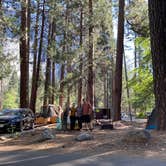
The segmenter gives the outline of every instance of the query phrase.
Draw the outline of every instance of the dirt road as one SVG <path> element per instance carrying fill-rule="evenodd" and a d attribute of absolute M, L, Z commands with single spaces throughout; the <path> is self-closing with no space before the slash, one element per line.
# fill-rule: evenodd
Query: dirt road
<path fill-rule="evenodd" d="M 55 130 L 55 126 L 49 126 L 55 136 L 55 139 L 50 140 L 42 142 L 38 141 L 42 132 L 45 127 L 38 128 L 33 131 L 23 132 L 20 136 L 8 139 L 4 141 L 0 141 L 0 166 L 94 166 L 141 166 L 166 166 L 166 133 L 153 131 L 151 133 L 152 137 L 149 142 L 141 144 L 126 144 L 121 140 L 126 133 L 131 130 L 140 129 L 144 128 L 145 124 L 139 123 L 119 122 L 114 124 L 115 130 L 103 130 L 95 129 L 92 133 L 94 139 L 90 141 L 77 142 L 74 138 L 81 132 L 79 131 L 71 131 L 63 132 Z"/>
<path fill-rule="evenodd" d="M 3 166 L 141 166 L 165 166 L 166 162 L 157 159 L 153 159 L 140 157 L 127 156 L 127 155 L 121 153 L 119 154 L 111 152 L 100 153 L 98 154 L 88 156 L 82 153 L 78 153 L 56 154 L 52 154 L 51 152 L 47 151 L 48 152 L 40 151 L 27 151 L 21 150 L 23 151 L 15 151 L 7 153 L 0 153 L 0 165 Z"/>

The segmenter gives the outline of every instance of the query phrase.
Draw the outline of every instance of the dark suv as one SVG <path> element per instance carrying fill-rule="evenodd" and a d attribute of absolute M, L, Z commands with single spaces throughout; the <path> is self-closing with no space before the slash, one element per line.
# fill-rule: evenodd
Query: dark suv
<path fill-rule="evenodd" d="M 30 129 L 34 128 L 34 119 L 35 121 L 34 112 L 33 114 L 32 110 L 25 108 L 20 108 L 16 109 L 5 109 L 2 111 L 0 111 L 0 131 L 6 131 L 10 132 L 17 131 L 23 131 L 25 129 Z"/>

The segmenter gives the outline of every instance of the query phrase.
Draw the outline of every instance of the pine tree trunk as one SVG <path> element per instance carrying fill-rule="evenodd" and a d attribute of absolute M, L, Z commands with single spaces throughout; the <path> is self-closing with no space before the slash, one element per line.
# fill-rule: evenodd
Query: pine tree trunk
<path fill-rule="evenodd" d="M 3 82 L 1 78 L 0 83 L 0 109 L 2 109 L 3 97 Z"/>
<path fill-rule="evenodd" d="M 155 104 L 155 108 L 157 111 L 158 117 L 156 117 L 158 120 L 158 130 L 166 130 L 166 81 L 166 30 L 166 2 L 165 0 L 149 0 L 149 8 L 150 26 L 151 46 L 152 56 L 153 72 L 154 80 L 154 84 Z"/>
<path fill-rule="evenodd" d="M 44 94 L 44 98 L 43 105 L 46 105 L 51 104 L 50 96 L 51 96 L 50 90 L 51 76 L 50 78 L 51 72 L 50 68 L 51 70 L 51 60 L 48 54 L 47 58 L 46 67 L 46 74 L 45 83 Z"/>
<path fill-rule="evenodd" d="M 38 2 L 37 11 L 36 18 L 35 29 L 34 44 L 33 50 L 34 54 L 33 61 L 33 67 L 32 82 L 31 94 L 30 103 L 30 107 L 33 111 L 35 114 L 36 110 L 35 108 L 36 98 L 36 76 L 37 60 L 37 55 L 38 39 L 38 31 L 39 25 L 38 27 L 39 17 L 39 4 Z"/>
<path fill-rule="evenodd" d="M 28 108 L 29 106 L 29 58 L 28 41 L 28 0 L 23 1 L 25 2 L 21 2 L 21 30 L 20 45 L 20 107 L 23 108 Z"/>
<path fill-rule="evenodd" d="M 3 42 L 1 41 L 3 41 L 3 37 L 4 33 L 3 34 L 4 25 L 0 24 L 0 37 L 1 35 L 0 42 L 0 46 L 1 46 Z M 0 21 L 2 21 L 4 12 L 3 12 L 2 8 L 2 4 L 3 4 L 2 0 L 0 0 Z"/>
<path fill-rule="evenodd" d="M 89 0 L 89 46 L 88 61 L 88 76 L 87 91 L 87 96 L 92 106 L 94 105 L 94 98 L 93 100 L 94 96 L 93 94 L 94 92 L 94 91 L 93 87 L 94 89 L 93 80 L 94 82 L 93 77 L 93 19 L 92 21 L 93 15 L 93 5 L 92 0 Z"/>
<path fill-rule="evenodd" d="M 55 72 L 56 74 L 55 69 L 55 61 L 53 61 L 52 64 L 52 93 L 51 97 L 52 95 L 51 104 L 54 104 L 55 96 Z"/>
<path fill-rule="evenodd" d="M 2 5 L 2 0 L 0 0 L 0 11 L 1 13 Z"/>
<path fill-rule="evenodd" d="M 135 43 L 134 48 L 134 67 L 136 70 L 137 66 L 137 48 Z M 135 32 L 135 40 L 137 36 Z M 135 72 L 135 76 L 136 78 L 136 74 Z"/>
<path fill-rule="evenodd" d="M 61 66 L 61 70 L 60 83 L 60 89 L 59 104 L 62 108 L 63 107 L 64 97 L 64 78 L 65 70 L 65 66 L 64 62 Z M 62 54 L 65 54 L 66 50 L 67 42 L 67 31 L 68 17 L 69 12 L 68 14 L 68 8 L 69 4 L 68 4 L 69 2 L 67 1 L 65 16 L 65 28 L 63 36 L 64 36 L 64 43 L 63 47 Z"/>
<path fill-rule="evenodd" d="M 47 57 L 46 68 L 45 85 L 44 92 L 44 99 L 43 104 L 44 106 L 50 104 L 50 87 L 51 79 L 50 81 L 51 77 L 50 78 L 51 74 L 51 61 L 49 53 L 47 53 Z M 48 48 L 46 49 L 49 49 L 51 42 L 52 25 L 52 24 L 51 22 L 49 27 L 48 42 Z M 48 50 L 47 52 L 49 52 Z"/>
<path fill-rule="evenodd" d="M 60 93 L 59 100 L 59 104 L 62 108 L 63 104 L 64 98 L 64 93 L 63 95 L 64 91 L 64 76 L 65 68 L 65 64 L 63 64 L 61 65 L 61 69 L 60 82 Z"/>
<path fill-rule="evenodd" d="M 137 74 L 137 70 L 136 72 L 137 66 L 137 47 L 135 43 L 134 44 L 134 67 L 135 71 L 134 76 L 136 80 Z M 136 106 L 134 106 L 134 111 L 136 115 Z M 137 36 L 137 35 L 135 32 L 135 40 Z M 134 95 L 136 95 L 135 93 Z"/>
<path fill-rule="evenodd" d="M 82 94 L 82 70 L 83 64 L 82 60 L 83 62 L 82 55 L 81 53 L 80 56 L 80 64 L 79 68 L 80 76 L 78 83 L 78 106 L 80 102 L 81 104 Z M 82 49 L 83 39 L 83 8 L 81 3 L 80 10 L 80 43 L 79 44 L 81 49 Z"/>
<path fill-rule="evenodd" d="M 35 88 L 34 86 L 31 96 L 31 107 L 33 111 L 35 111 L 36 103 L 37 96 L 38 84 L 39 80 L 40 72 L 41 57 L 43 44 L 44 28 L 45 24 L 44 25 L 45 21 L 45 0 L 43 0 L 42 13 L 42 22 L 41 26 L 40 39 L 38 53 L 37 62 L 36 75 L 36 79 L 34 83 Z M 36 51 L 36 57 L 37 55 L 37 49 Z"/>
<path fill-rule="evenodd" d="M 126 57 L 124 53 L 124 64 L 125 72 L 126 86 L 127 95 L 128 105 L 128 109 L 130 120 L 131 122 L 132 120 L 131 108 L 130 99 L 130 93 L 128 83 L 128 77 L 127 70 Z"/>
<path fill-rule="evenodd" d="M 55 96 L 55 76 L 56 74 L 55 69 L 56 71 L 55 67 L 56 63 L 55 62 L 55 57 L 52 57 L 52 74 L 51 83 L 51 87 L 50 102 L 52 104 L 54 104 Z M 56 24 L 56 20 L 53 20 L 52 30 L 51 41 L 51 42 L 55 42 L 54 44 L 54 48 L 56 48 Z"/>
<path fill-rule="evenodd" d="M 70 104 L 70 97 L 72 88 L 72 84 L 69 82 L 68 81 L 67 88 L 67 103 Z M 71 60 L 67 60 L 67 74 L 71 74 L 72 73 L 71 66 Z M 67 50 L 69 51 L 68 48 Z"/>
<path fill-rule="evenodd" d="M 113 107 L 114 115 L 113 120 L 116 121 L 121 120 L 121 103 L 122 85 L 122 68 L 123 60 L 124 44 L 123 45 L 124 37 L 124 11 L 125 1 L 123 0 L 119 0 L 119 8 L 118 25 L 117 43 L 117 50 L 116 63 L 114 79 L 113 99 Z"/>
<path fill-rule="evenodd" d="M 28 55 L 30 55 L 30 34 L 31 28 L 30 30 L 31 26 L 31 0 L 28 0 L 28 8 L 27 6 L 28 10 L 27 8 L 28 12 L 28 14 L 27 18 L 28 16 L 27 20 L 27 24 L 28 30 L 27 29 L 28 33 Z M 29 76 L 28 75 L 28 77 L 29 77 Z"/>
<path fill-rule="evenodd" d="M 105 67 L 103 65 L 103 72 L 102 70 L 103 74 L 102 73 L 103 77 L 103 82 L 104 96 L 104 103 L 103 101 L 104 105 L 104 108 L 108 107 L 107 106 L 107 75 Z"/>
<path fill-rule="evenodd" d="M 67 103 L 70 105 L 71 104 L 70 101 L 71 90 L 69 86 L 67 89 Z"/>

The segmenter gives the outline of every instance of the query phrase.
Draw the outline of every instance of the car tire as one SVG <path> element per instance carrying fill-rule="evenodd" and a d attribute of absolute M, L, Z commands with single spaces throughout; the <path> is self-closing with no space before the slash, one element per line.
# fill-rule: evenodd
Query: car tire
<path fill-rule="evenodd" d="M 35 126 L 34 122 L 31 122 L 30 129 L 34 129 L 35 127 Z"/>
<path fill-rule="evenodd" d="M 8 133 L 14 133 L 15 129 L 11 126 L 12 127 L 7 128 Z"/>

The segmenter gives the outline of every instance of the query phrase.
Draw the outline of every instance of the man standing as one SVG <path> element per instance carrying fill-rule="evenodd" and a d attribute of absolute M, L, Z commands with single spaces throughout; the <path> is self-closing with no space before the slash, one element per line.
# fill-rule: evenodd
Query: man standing
<path fill-rule="evenodd" d="M 75 117 L 76 111 L 75 104 L 74 102 L 70 110 L 70 129 L 73 130 L 75 129 L 75 127 L 76 115 Z"/>
<path fill-rule="evenodd" d="M 83 99 L 83 107 L 82 105 L 83 113 L 83 117 L 82 117 L 84 124 L 85 122 L 86 130 L 90 129 L 88 130 L 92 130 L 91 123 L 91 117 L 92 111 L 92 107 L 88 99 L 84 100 L 86 99 Z"/>
<path fill-rule="evenodd" d="M 80 131 L 82 128 L 82 104 L 80 102 L 77 107 L 76 117 L 78 121 L 78 126 Z"/>
<path fill-rule="evenodd" d="M 64 110 L 64 113 L 63 111 L 61 115 L 62 117 L 62 128 L 65 132 L 67 129 L 67 121 L 70 109 L 69 105 L 67 102 Z"/>

